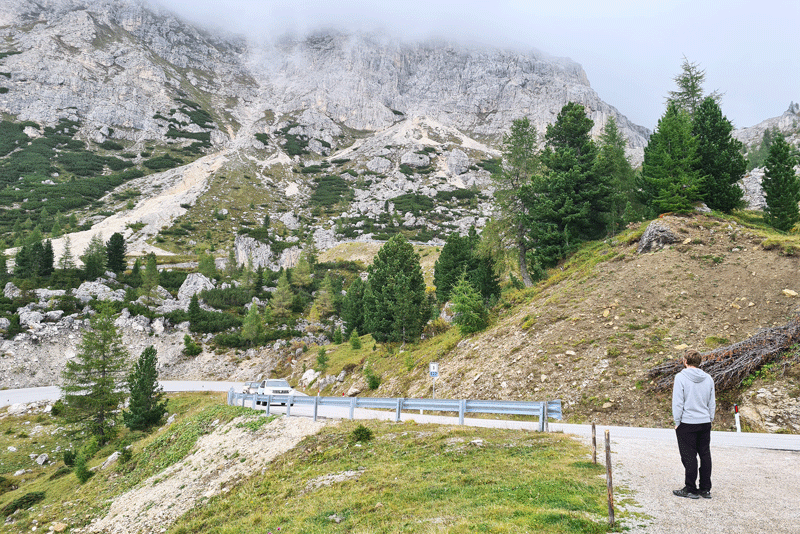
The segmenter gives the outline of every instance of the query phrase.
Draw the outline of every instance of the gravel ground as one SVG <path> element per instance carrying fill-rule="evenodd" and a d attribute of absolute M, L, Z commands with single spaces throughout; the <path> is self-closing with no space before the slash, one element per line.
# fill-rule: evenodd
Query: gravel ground
<path fill-rule="evenodd" d="M 712 439 L 712 499 L 688 499 L 674 496 L 671 490 L 683 487 L 683 469 L 678 451 L 677 443 L 630 438 L 614 440 L 612 435 L 611 443 L 614 487 L 625 486 L 631 494 L 622 496 L 615 491 L 618 506 L 633 515 L 623 520 L 623 526 L 631 528 L 626 532 L 655 534 L 680 532 L 703 533 L 798 533 L 800 528 L 800 452 L 732 447 L 715 447 Z M 601 437 L 598 432 L 598 462 L 605 460 L 605 453 L 601 451 Z M 625 499 L 636 501 L 636 505 L 626 504 Z"/>

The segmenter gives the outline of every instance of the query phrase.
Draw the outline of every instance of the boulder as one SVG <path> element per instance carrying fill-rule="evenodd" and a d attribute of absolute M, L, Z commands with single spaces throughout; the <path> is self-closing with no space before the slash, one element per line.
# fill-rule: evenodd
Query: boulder
<path fill-rule="evenodd" d="M 104 462 L 99 469 L 104 470 L 106 469 L 117 461 L 120 455 L 120 451 L 116 451 L 110 455 Z"/>
<path fill-rule="evenodd" d="M 49 322 L 57 322 L 61 319 L 64 314 L 64 310 L 52 310 L 45 313 L 44 319 Z"/>
<path fill-rule="evenodd" d="M 40 323 L 44 319 L 44 315 L 37 311 L 27 311 L 19 313 L 20 326 L 29 326 Z"/>
<path fill-rule="evenodd" d="M 430 158 L 426 155 L 410 151 L 405 153 L 401 157 L 401 164 L 407 165 L 411 167 L 420 168 L 428 166 L 430 163 Z"/>
<path fill-rule="evenodd" d="M 299 381 L 299 385 L 303 388 L 306 388 L 317 379 L 320 375 L 320 373 L 312 369 L 308 369 L 302 376 Z"/>
<path fill-rule="evenodd" d="M 658 221 L 652 221 L 649 225 L 640 239 L 637 251 L 641 254 L 648 252 L 653 252 L 662 249 L 665 245 L 670 244 L 677 243 L 679 240 L 678 236 L 668 227 L 664 224 Z"/>
<path fill-rule="evenodd" d="M 212 281 L 201 273 L 190 273 L 179 289 L 178 296 L 178 300 L 188 300 L 197 293 L 206 289 L 213 289 L 214 285 Z"/>
<path fill-rule="evenodd" d="M 376 157 L 368 161 L 366 165 L 369 171 L 374 172 L 381 174 L 386 174 L 392 169 L 393 165 L 391 161 L 383 157 Z"/>
<path fill-rule="evenodd" d="M 448 170 L 454 175 L 460 175 L 466 173 L 469 168 L 469 158 L 463 151 L 455 147 L 448 155 L 446 161 Z"/>
<path fill-rule="evenodd" d="M 48 454 L 44 453 L 36 457 L 35 461 L 38 465 L 42 466 L 47 463 L 49 462 L 49 458 Z"/>
<path fill-rule="evenodd" d="M 5 318 L 0 318 L 0 330 L 7 331 L 10 325 L 10 320 Z"/>
<path fill-rule="evenodd" d="M 13 299 L 21 296 L 23 292 L 12 283 L 13 282 L 8 282 L 4 288 L 4 295 L 6 298 Z"/>

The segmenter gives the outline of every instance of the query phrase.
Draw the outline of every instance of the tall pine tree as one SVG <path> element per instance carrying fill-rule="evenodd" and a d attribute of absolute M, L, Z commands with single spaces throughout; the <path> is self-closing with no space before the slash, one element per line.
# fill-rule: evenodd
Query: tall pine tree
<path fill-rule="evenodd" d="M 167 401 L 163 401 L 163 390 L 158 382 L 157 359 L 157 351 L 152 345 L 145 348 L 135 363 L 131 372 L 128 376 L 127 383 L 130 396 L 129 409 L 123 412 L 124 424 L 132 430 L 146 430 L 158 424 L 166 412 Z"/>
<path fill-rule="evenodd" d="M 118 274 L 123 272 L 127 266 L 125 258 L 126 248 L 124 237 L 119 232 L 115 232 L 106 244 L 106 264 L 108 269 L 113 272 Z"/>
<path fill-rule="evenodd" d="M 356 277 L 348 288 L 342 306 L 342 318 L 345 323 L 345 334 L 348 338 L 353 330 L 365 331 L 364 326 L 364 294 L 366 287 L 364 283 L 360 277 Z"/>
<path fill-rule="evenodd" d="M 616 234 L 625 223 L 625 208 L 635 199 L 631 196 L 635 186 L 635 173 L 625 154 L 625 150 L 627 143 L 625 137 L 619 130 L 614 117 L 609 117 L 599 140 L 599 150 L 596 162 L 596 173 L 600 176 L 607 176 L 610 182 L 609 209 L 607 224 L 607 232 L 612 235 Z"/>
<path fill-rule="evenodd" d="M 773 138 L 765 165 L 766 169 L 762 184 L 767 206 L 764 211 L 765 220 L 773 227 L 782 231 L 789 231 L 800 219 L 800 215 L 798 211 L 798 202 L 800 202 L 800 182 L 794 170 L 795 160 L 791 153 L 791 148 L 782 135 L 779 134 Z"/>

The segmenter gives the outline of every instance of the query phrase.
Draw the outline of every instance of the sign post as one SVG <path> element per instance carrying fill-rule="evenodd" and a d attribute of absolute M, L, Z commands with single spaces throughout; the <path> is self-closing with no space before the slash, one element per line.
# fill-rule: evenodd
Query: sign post
<path fill-rule="evenodd" d="M 433 381 L 433 392 L 432 399 L 435 399 L 435 382 L 438 377 L 439 373 L 439 366 L 438 362 L 431 362 L 429 365 L 429 373 Z"/>

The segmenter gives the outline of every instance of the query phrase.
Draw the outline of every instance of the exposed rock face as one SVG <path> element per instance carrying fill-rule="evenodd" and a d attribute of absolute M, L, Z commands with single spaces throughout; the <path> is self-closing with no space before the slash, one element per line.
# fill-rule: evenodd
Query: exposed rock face
<path fill-rule="evenodd" d="M 201 273 L 190 273 L 178 291 L 178 300 L 189 300 L 196 294 L 204 290 L 214 288 L 213 282 Z"/>
<path fill-rule="evenodd" d="M 669 227 L 658 221 L 652 221 L 649 225 L 640 239 L 638 248 L 637 250 L 640 254 L 659 250 L 668 244 L 676 243 L 680 240 Z"/>

